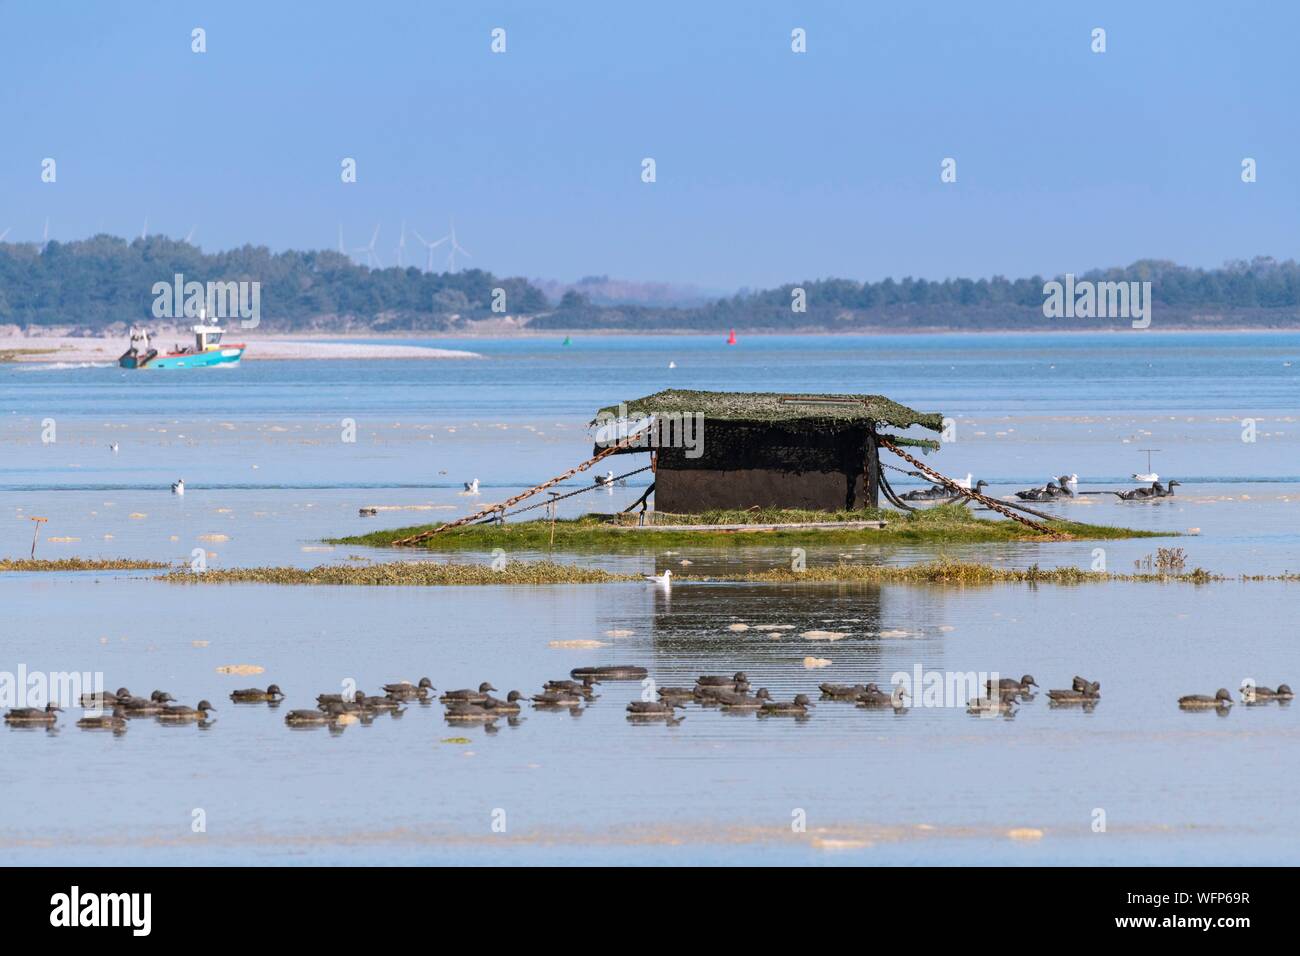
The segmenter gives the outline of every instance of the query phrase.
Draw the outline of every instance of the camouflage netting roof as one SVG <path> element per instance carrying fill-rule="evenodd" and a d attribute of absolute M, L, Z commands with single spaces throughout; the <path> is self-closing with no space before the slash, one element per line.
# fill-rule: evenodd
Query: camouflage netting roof
<path fill-rule="evenodd" d="M 942 414 L 917 411 L 880 395 L 806 394 L 695 391 L 670 389 L 624 403 L 629 419 L 651 414 L 703 414 L 706 420 L 767 424 L 784 429 L 819 429 L 837 431 L 847 426 L 872 423 L 904 428 L 916 425 L 935 431 L 942 431 Z M 620 415 L 620 406 L 614 405 L 601 409 L 592 423 Z"/>

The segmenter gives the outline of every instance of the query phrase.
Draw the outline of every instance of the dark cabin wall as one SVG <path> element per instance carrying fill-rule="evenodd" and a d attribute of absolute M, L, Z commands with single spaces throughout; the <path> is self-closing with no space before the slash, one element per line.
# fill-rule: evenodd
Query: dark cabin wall
<path fill-rule="evenodd" d="M 752 507 L 837 511 L 877 506 L 865 501 L 863 473 L 849 474 L 838 471 L 807 471 L 799 473 L 775 469 L 743 469 L 724 471 L 701 469 L 681 470 L 660 467 L 655 477 L 655 509 L 662 512 L 691 514 L 710 510 L 745 509 Z"/>
<path fill-rule="evenodd" d="M 705 428 L 702 457 L 688 459 L 682 449 L 666 448 L 659 449 L 655 493 L 655 509 L 665 512 L 690 514 L 710 510 L 758 507 L 833 511 L 878 507 L 877 483 L 864 481 L 870 433 L 864 426 L 833 431 L 811 429 L 801 432 L 789 432 L 760 425 L 729 423 Z"/>

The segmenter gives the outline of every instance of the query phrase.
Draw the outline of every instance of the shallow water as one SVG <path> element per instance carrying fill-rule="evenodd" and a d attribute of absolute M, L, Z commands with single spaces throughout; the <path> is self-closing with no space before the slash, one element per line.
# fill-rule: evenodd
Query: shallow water
<path fill-rule="evenodd" d="M 1300 816 L 1281 772 L 1300 756 L 1300 709 L 1236 706 L 1228 716 L 1179 711 L 1178 695 L 1300 679 L 1291 615 L 1297 585 L 1272 583 L 1047 586 L 677 585 L 669 595 L 641 585 L 390 589 L 170 585 L 140 573 L 0 574 L 0 671 L 93 671 L 140 694 L 161 686 L 189 704 L 207 696 L 220 708 L 208 729 L 134 721 L 122 737 L 76 730 L 72 708 L 57 733 L 0 728 L 0 844 L 14 863 L 359 862 L 1186 863 L 1296 862 Z M 132 377 L 111 369 L 0 369 L 0 554 L 26 555 L 33 513 L 45 517 L 39 556 L 114 555 L 186 561 L 198 546 L 215 566 L 381 559 L 393 554 L 319 543 L 327 535 L 437 520 L 478 506 L 456 490 L 476 474 L 492 501 L 581 460 L 591 446 L 584 424 L 599 405 L 666 386 L 671 357 L 684 387 L 874 391 L 958 417 L 959 440 L 929 461 L 952 474 L 976 471 L 1001 495 L 1071 469 L 1090 487 L 1127 487 L 1126 473 L 1146 467 L 1137 447 L 1158 447 L 1157 470 L 1185 481 L 1176 499 L 1137 505 L 1102 497 L 1059 506 L 1072 517 L 1194 536 L 1101 543 L 1109 568 L 1121 571 L 1162 544 L 1185 548 L 1191 565 L 1229 574 L 1298 570 L 1294 365 L 1300 336 L 1025 336 L 750 339 L 731 351 L 711 340 L 667 338 L 473 343 L 486 362 L 260 363 L 212 376 Z M 808 720 L 738 716 L 691 706 L 679 726 L 629 724 L 622 707 L 643 692 L 638 682 L 606 684 L 582 716 L 527 711 L 517 726 L 452 727 L 437 704 L 334 733 L 286 728 L 282 714 L 351 678 L 372 694 L 385 682 L 429 675 L 440 689 L 491 682 L 528 691 L 578 665 L 641 663 L 661 685 L 741 669 L 780 699 L 827 682 L 889 681 L 898 672 L 1034 674 L 1045 687 L 1067 686 L 1076 672 L 1104 684 L 1096 710 L 1051 709 L 1040 695 L 1010 719 L 969 717 L 961 706 L 915 706 L 903 715 L 820 701 Z M 560 555 L 587 564 L 644 571 L 691 559 L 690 572 L 788 565 L 788 548 L 673 548 L 678 554 Z M 1094 542 L 947 547 L 942 553 L 1006 563 L 1092 565 Z M 809 561 L 919 561 L 936 552 L 865 544 L 809 548 Z M 289 693 L 283 708 L 230 704 L 229 690 L 276 681 Z M 630 486 L 581 496 L 610 511 L 640 494 Z M 1240 416 L 1260 418 L 1258 442 L 1241 443 Z M 255 677 L 217 674 L 230 663 L 264 667 Z M 357 419 L 358 442 L 339 442 L 341 418 Z M 41 443 L 42 419 L 54 418 L 59 440 Z M 360 505 L 402 507 L 363 520 Z M 550 645 L 575 640 L 604 644 L 584 651 Z M 190 486 L 182 499 L 165 490 L 179 476 Z M 196 808 L 206 815 L 206 833 L 191 832 Z"/>

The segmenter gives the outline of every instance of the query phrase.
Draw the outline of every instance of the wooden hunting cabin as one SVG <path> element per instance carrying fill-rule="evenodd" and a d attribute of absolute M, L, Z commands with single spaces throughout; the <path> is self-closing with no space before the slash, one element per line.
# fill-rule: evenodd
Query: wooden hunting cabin
<path fill-rule="evenodd" d="M 837 511 L 879 507 L 882 482 L 889 495 L 888 482 L 882 477 L 878 439 L 883 436 L 897 445 L 931 450 L 939 447 L 938 441 L 882 432 L 881 428 L 905 429 L 917 426 L 936 432 L 942 431 L 942 415 L 917 411 L 879 395 L 826 395 L 666 390 L 599 411 L 595 420 L 597 453 L 611 445 L 623 445 L 614 454 L 652 453 L 656 511 L 689 514 L 713 510 L 764 508 Z"/>

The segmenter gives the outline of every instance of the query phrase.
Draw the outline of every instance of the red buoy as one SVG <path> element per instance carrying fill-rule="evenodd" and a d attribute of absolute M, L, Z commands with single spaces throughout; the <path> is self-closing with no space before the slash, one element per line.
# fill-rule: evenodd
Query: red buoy
<path fill-rule="evenodd" d="M 733 345 L 737 344 L 736 334 L 735 333 L 734 328 L 730 329 L 729 337 L 727 341 L 727 345 Z"/>

